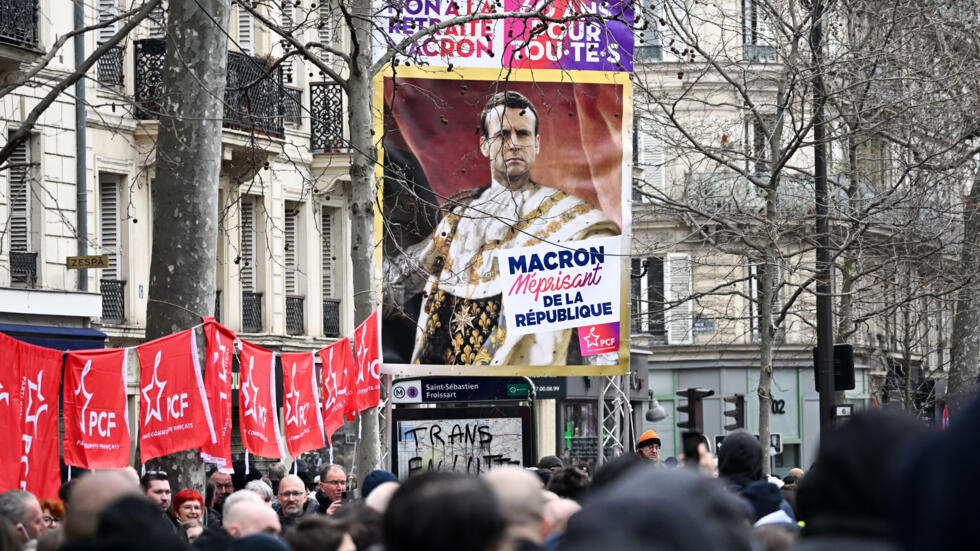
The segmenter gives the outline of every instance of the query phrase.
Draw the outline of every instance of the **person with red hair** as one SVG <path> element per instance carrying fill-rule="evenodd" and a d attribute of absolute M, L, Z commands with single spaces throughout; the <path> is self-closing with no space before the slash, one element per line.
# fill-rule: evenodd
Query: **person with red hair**
<path fill-rule="evenodd" d="M 184 489 L 177 493 L 173 499 L 173 513 L 184 529 L 187 535 L 189 541 L 193 541 L 203 530 L 202 514 L 204 507 L 204 500 L 200 493 L 191 489 Z"/>

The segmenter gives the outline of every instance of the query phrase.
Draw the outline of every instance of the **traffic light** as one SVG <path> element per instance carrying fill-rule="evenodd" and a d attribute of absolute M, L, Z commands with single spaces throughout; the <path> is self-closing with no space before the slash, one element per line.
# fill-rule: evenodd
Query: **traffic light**
<path fill-rule="evenodd" d="M 742 394 L 735 394 L 723 398 L 724 402 L 733 404 L 734 409 L 724 411 L 724 416 L 733 418 L 733 422 L 724 426 L 725 431 L 731 431 L 741 429 L 745 427 L 745 396 Z"/>
<path fill-rule="evenodd" d="M 855 388 L 854 353 L 852 344 L 835 344 L 833 352 L 834 391 L 850 390 Z M 815 382 L 815 387 L 818 393 L 821 392 L 821 387 L 819 374 L 819 370 L 814 368 Z M 816 367 L 817 357 L 817 348 L 814 346 L 813 351 L 814 364 Z"/>
<path fill-rule="evenodd" d="M 701 388 L 689 388 L 685 390 L 677 392 L 677 395 L 687 399 L 686 405 L 678 406 L 677 410 L 687 414 L 687 419 L 682 422 L 678 422 L 678 427 L 690 431 L 703 432 L 703 406 L 702 402 L 703 398 L 713 395 L 715 391 Z"/>

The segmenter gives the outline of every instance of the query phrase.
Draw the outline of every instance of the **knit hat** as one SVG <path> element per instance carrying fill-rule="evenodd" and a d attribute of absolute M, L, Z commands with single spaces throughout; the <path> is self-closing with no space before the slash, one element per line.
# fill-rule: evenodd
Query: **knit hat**
<path fill-rule="evenodd" d="M 392 472 L 384 470 L 373 470 L 366 475 L 361 485 L 361 494 L 362 498 L 366 498 L 376 487 L 385 482 L 399 480 Z"/>
<path fill-rule="evenodd" d="M 563 463 L 559 457 L 552 455 L 548 455 L 550 456 L 545 456 L 540 459 L 537 465 L 537 469 L 550 469 L 553 467 L 563 468 Z"/>
<path fill-rule="evenodd" d="M 652 430 L 647 430 L 642 433 L 637 444 L 637 449 L 652 445 L 654 444 L 661 445 L 661 441 L 658 434 Z"/>
<path fill-rule="evenodd" d="M 204 507 L 204 500 L 200 493 L 192 489 L 183 489 L 174 496 L 172 501 L 173 505 L 173 510 L 176 512 L 181 506 L 183 504 L 190 501 L 196 501 L 200 503 L 202 508 Z"/>

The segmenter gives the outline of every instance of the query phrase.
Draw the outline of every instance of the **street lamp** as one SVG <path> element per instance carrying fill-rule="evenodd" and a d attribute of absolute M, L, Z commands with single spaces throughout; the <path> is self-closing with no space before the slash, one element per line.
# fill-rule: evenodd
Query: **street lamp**
<path fill-rule="evenodd" d="M 648 391 L 650 401 L 648 407 L 648 409 L 645 416 L 647 421 L 656 422 L 663 420 L 667 417 L 667 413 L 665 409 L 653 396 L 653 392 L 652 389 Z"/>

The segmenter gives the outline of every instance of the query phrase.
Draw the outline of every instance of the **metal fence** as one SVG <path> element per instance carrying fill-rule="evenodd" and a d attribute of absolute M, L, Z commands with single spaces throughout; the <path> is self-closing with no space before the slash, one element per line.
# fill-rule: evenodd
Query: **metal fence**
<path fill-rule="evenodd" d="M 35 49 L 39 46 L 38 18 L 38 0 L 0 0 L 0 42 Z"/>
<path fill-rule="evenodd" d="M 126 281 L 116 280 L 108 280 L 104 279 L 100 281 L 100 290 L 102 297 L 102 323 L 119 324 L 124 322 L 126 318 L 125 311 L 125 300 L 124 289 Z"/>

